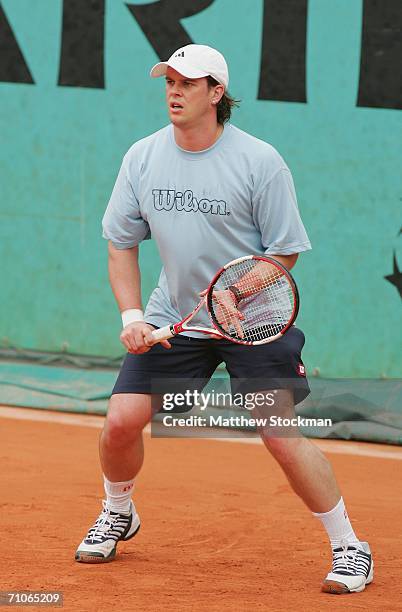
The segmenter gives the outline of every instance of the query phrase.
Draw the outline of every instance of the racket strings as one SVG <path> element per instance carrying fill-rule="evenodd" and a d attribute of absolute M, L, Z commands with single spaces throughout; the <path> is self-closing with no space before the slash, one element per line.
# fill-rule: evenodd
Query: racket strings
<path fill-rule="evenodd" d="M 235 339 L 251 342 L 257 342 L 274 336 L 280 333 L 288 323 L 294 311 L 295 301 L 295 294 L 290 280 L 283 270 L 268 262 L 261 260 L 248 259 L 230 266 L 223 271 L 217 280 L 213 288 L 211 310 L 212 317 L 221 329 Z M 239 301 L 236 309 L 228 289 L 233 286 Z M 240 312 L 243 318 L 239 318 Z"/>

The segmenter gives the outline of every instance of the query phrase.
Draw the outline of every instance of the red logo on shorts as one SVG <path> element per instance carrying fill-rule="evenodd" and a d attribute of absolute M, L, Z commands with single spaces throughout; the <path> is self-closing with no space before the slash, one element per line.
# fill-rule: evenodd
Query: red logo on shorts
<path fill-rule="evenodd" d="M 305 366 L 301 364 L 299 364 L 297 368 L 297 371 L 300 376 L 306 376 L 306 373 Z"/>

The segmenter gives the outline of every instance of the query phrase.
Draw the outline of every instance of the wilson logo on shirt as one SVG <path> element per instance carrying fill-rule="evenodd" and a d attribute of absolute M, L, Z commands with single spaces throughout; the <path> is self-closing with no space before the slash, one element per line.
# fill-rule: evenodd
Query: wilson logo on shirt
<path fill-rule="evenodd" d="M 210 200 L 206 198 L 197 199 L 191 190 L 187 190 L 183 192 L 179 192 L 169 189 L 152 189 L 154 208 L 159 211 L 165 210 L 169 211 L 173 209 L 189 213 L 200 212 L 205 214 L 222 215 L 231 215 L 227 208 L 227 203 L 222 200 Z"/>

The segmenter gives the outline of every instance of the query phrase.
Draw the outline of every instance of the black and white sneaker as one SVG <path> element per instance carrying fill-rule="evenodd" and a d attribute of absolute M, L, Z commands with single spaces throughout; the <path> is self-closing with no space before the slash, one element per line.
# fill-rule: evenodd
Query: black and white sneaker
<path fill-rule="evenodd" d="M 367 542 L 361 542 L 362 549 L 358 547 L 351 545 L 346 542 L 341 542 L 341 546 L 333 550 L 333 560 L 332 571 L 328 573 L 322 587 L 322 592 L 337 594 L 343 594 L 363 591 L 366 585 L 372 582 L 373 578 L 373 562 L 370 548 Z"/>
<path fill-rule="evenodd" d="M 140 520 L 132 501 L 130 508 L 130 513 L 126 515 L 111 511 L 107 506 L 105 501 L 103 501 L 103 510 L 77 549 L 75 556 L 75 561 L 86 563 L 99 563 L 110 562 L 115 558 L 117 545 L 118 541 L 126 541 L 133 537 L 138 531 L 140 527 Z"/>

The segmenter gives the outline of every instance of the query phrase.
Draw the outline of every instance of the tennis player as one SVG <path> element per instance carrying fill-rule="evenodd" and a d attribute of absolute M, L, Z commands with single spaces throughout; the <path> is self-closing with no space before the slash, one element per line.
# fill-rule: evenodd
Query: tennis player
<path fill-rule="evenodd" d="M 303 332 L 294 326 L 279 340 L 265 345 L 249 347 L 191 332 L 153 345 L 152 330 L 176 321 L 192 310 L 217 270 L 227 261 L 249 254 L 270 255 L 291 270 L 300 253 L 311 248 L 298 208 L 291 174 L 285 162 L 272 146 L 242 131 L 228 122 L 235 101 L 228 93 L 229 76 L 226 61 L 219 51 L 207 46 L 191 44 L 179 49 L 165 62 L 158 63 L 151 69 L 151 77 L 166 77 L 166 100 L 171 124 L 132 145 L 125 156 L 103 220 L 103 235 L 108 241 L 110 283 L 122 316 L 123 329 L 120 337 L 127 353 L 112 394 L 100 443 L 100 456 L 106 496 L 101 513 L 77 549 L 76 561 L 87 563 L 103 563 L 114 559 L 118 542 L 131 539 L 140 528 L 140 520 L 132 500 L 135 478 L 143 464 L 142 430 L 152 417 L 153 380 L 163 377 L 183 380 L 183 384 L 193 387 L 208 380 L 220 363 L 225 362 L 232 381 L 247 380 L 248 390 L 275 389 L 281 415 L 294 416 L 294 406 L 308 395 L 309 389 L 301 356 L 304 340 Z M 332 548 L 333 565 L 323 584 L 323 591 L 341 593 L 361 591 L 373 579 L 373 565 L 369 546 L 355 535 L 329 461 L 311 441 L 300 436 L 277 436 L 265 428 L 261 434 L 266 447 L 280 465 L 294 490 L 326 528 Z M 152 293 L 144 314 L 142 309 L 138 245 L 152 235 L 157 244 L 163 265 L 158 286 Z"/>

